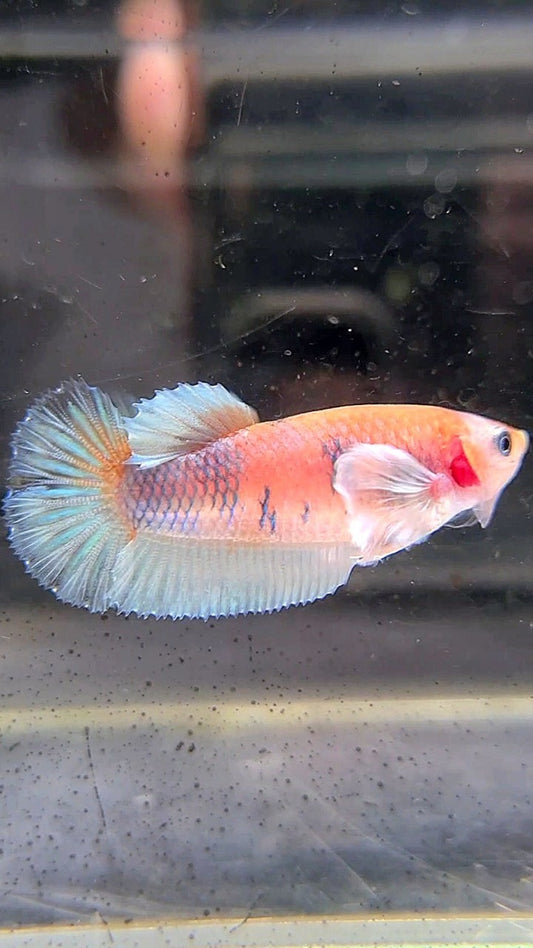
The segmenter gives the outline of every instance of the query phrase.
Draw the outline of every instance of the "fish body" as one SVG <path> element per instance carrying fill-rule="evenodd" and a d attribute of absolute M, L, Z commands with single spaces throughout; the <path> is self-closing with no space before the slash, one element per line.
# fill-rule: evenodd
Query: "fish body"
<path fill-rule="evenodd" d="M 420 541 L 467 510 L 484 526 L 489 522 L 502 490 L 517 472 L 529 441 L 526 432 L 474 415 L 428 405 L 362 405 L 327 409 L 260 423 L 254 411 L 220 386 L 184 385 L 139 402 L 132 418 L 122 416 L 106 395 L 80 381 L 68 383 L 38 401 L 15 432 L 6 514 L 11 542 L 33 576 L 63 599 L 99 612 L 111 607 L 141 615 L 203 617 L 274 610 L 321 597 L 346 582 L 354 565 L 368 565 Z"/>

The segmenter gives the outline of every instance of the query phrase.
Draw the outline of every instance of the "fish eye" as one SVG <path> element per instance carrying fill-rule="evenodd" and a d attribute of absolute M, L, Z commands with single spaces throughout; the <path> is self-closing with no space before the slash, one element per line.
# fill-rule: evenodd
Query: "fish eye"
<path fill-rule="evenodd" d="M 509 431 L 503 430 L 497 437 L 497 446 L 499 451 L 503 456 L 507 456 L 511 453 L 512 445 L 512 440 Z"/>

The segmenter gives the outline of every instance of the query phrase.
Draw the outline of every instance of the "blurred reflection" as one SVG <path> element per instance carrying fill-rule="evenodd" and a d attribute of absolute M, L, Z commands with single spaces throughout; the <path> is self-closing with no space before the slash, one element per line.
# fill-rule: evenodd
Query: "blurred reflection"
<path fill-rule="evenodd" d="M 119 183 L 132 205 L 164 234 L 170 248 L 175 243 L 182 273 L 175 355 L 184 355 L 188 346 L 206 354 L 190 368 L 190 378 L 209 375 L 263 401 L 266 412 L 289 411 L 357 401 L 397 399 L 406 394 L 400 375 L 389 367 L 396 338 L 393 312 L 377 294 L 343 278 L 341 287 L 330 291 L 324 277 L 331 279 L 336 262 L 327 248 L 321 264 L 306 234 L 292 228 L 300 226 L 294 209 L 291 231 L 271 244 L 254 262 L 250 257 L 262 219 L 256 183 L 243 164 L 238 175 L 228 186 L 219 209 L 217 197 L 210 199 L 207 211 L 190 194 L 188 160 L 204 136 L 205 94 L 201 84 L 198 52 L 189 36 L 198 19 L 197 5 L 176 0 L 122 0 L 115 17 L 117 30 L 125 43 L 117 71 L 103 67 L 90 95 L 72 92 L 65 111 L 69 139 L 87 156 L 96 147 L 95 157 L 101 156 L 102 148 L 115 156 Z M 298 274 L 297 254 L 314 266 L 313 287 L 294 286 L 292 277 Z M 241 291 L 264 273 L 271 285 L 266 293 Z M 244 78 L 236 121 L 237 127 L 246 123 L 246 82 Z M 220 349 L 236 352 L 224 376 L 220 376 Z M 232 221 L 246 236 L 225 238 L 225 229 Z M 169 384 L 188 375 L 188 365 L 169 374 Z M 276 288 L 275 271 L 291 284 Z M 331 303 L 335 292 L 344 295 L 344 304 Z M 99 105 L 90 123 L 95 96 Z M 228 276 L 231 282 L 227 296 L 224 291 Z M 328 233 L 322 232 L 319 240 L 330 240 Z M 313 234 L 320 233 L 319 217 Z"/>
<path fill-rule="evenodd" d="M 119 126 L 122 136 L 122 152 L 128 167 L 127 185 L 130 193 L 139 199 L 147 210 L 172 219 L 179 213 L 188 213 L 183 190 L 185 157 L 189 146 L 197 143 L 200 137 L 203 111 L 199 86 L 197 54 L 193 48 L 184 46 L 186 33 L 191 24 L 192 14 L 179 0 L 123 0 L 116 16 L 117 29 L 125 41 L 125 50 L 119 69 L 116 94 L 117 98 Z"/>
<path fill-rule="evenodd" d="M 125 41 L 125 48 L 117 79 L 118 118 L 121 135 L 121 164 L 126 190 L 139 209 L 173 232 L 177 229 L 181 250 L 182 292 L 180 302 L 181 318 L 190 318 L 190 306 L 194 236 L 185 184 L 185 162 L 188 148 L 199 141 L 201 133 L 203 110 L 196 51 L 184 43 L 193 15 L 191 6 L 187 7 L 179 0 L 122 0 L 116 16 L 117 29 Z"/>
<path fill-rule="evenodd" d="M 530 317 L 533 310 L 533 268 L 532 264 L 533 236 L 533 161 L 522 149 L 517 149 L 512 156 L 499 158 L 487 164 L 484 170 L 487 184 L 480 194 L 479 236 L 482 253 L 476 268 L 472 318 L 478 322 L 480 340 L 486 357 L 486 373 L 494 374 L 494 359 L 505 373 L 509 394 L 520 400 L 529 391 L 531 372 L 531 344 Z"/>

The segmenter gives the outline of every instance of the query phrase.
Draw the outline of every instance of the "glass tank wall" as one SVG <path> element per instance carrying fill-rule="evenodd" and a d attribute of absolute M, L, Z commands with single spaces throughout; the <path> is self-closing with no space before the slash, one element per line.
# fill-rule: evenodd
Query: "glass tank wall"
<path fill-rule="evenodd" d="M 2 484 L 6 482 L 12 431 L 39 394 L 79 375 L 124 404 L 185 381 L 221 383 L 269 419 L 343 404 L 418 403 L 468 410 L 528 430 L 532 424 L 533 292 L 533 20 L 528 5 L 306 0 L 193 3 L 176 0 L 13 0 L 0 9 L 0 276 L 1 326 L 0 421 Z M 1 758 L 0 941 L 7 945 L 266 945 L 530 944 L 533 940 L 531 691 L 532 639 L 531 463 L 527 457 L 487 528 L 458 526 L 370 568 L 354 569 L 347 586 L 320 602 L 267 615 L 177 621 L 95 614 L 61 603 L 26 574 L 3 533 L 0 549 Z"/>

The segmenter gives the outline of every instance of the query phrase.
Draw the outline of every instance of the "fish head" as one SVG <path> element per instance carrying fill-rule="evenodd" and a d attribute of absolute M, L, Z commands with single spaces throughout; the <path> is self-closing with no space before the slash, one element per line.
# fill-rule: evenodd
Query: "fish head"
<path fill-rule="evenodd" d="M 471 508 L 480 524 L 484 527 L 490 522 L 501 493 L 517 474 L 529 445 L 529 436 L 526 432 L 497 421 L 480 416 L 464 414 L 465 429 L 452 439 L 451 450 L 450 472 L 459 490 L 472 501 Z"/>

